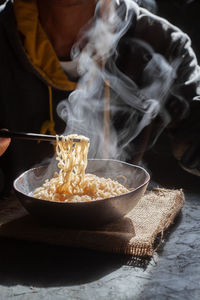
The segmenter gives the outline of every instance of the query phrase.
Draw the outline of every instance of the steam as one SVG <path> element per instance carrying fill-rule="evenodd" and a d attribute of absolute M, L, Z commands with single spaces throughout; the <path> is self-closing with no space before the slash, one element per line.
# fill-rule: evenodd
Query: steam
<path fill-rule="evenodd" d="M 143 7 L 147 9 L 153 13 L 156 13 L 157 12 L 157 8 L 156 1 L 154 0 L 135 0 L 135 1 L 138 5 Z"/>
<path fill-rule="evenodd" d="M 179 63 L 178 61 L 170 65 L 163 56 L 154 52 L 150 45 L 140 40 L 127 36 L 124 40 L 125 45 L 134 53 L 134 49 L 141 48 L 148 59 L 141 78 L 140 87 L 130 75 L 136 71 L 133 65 L 129 75 L 128 75 L 129 65 L 123 73 L 123 65 L 119 69 L 120 59 L 118 51 L 121 37 L 125 35 L 134 23 L 138 15 L 138 6 L 131 0 L 111 2 L 112 1 L 103 0 L 97 3 L 94 19 L 90 21 L 89 28 L 72 50 L 72 60 L 78 59 L 78 70 L 79 78 L 76 90 L 70 94 L 69 98 L 61 102 L 57 109 L 59 115 L 67 124 L 64 134 L 69 134 L 73 133 L 82 134 L 90 138 L 91 145 L 89 155 L 90 158 L 102 158 L 104 155 L 105 142 L 104 135 L 104 112 L 105 90 L 105 82 L 109 82 L 110 96 L 110 120 L 109 155 L 111 158 L 126 159 L 127 151 L 129 145 L 140 133 L 149 124 L 159 115 L 162 119 L 163 125 L 160 131 L 170 122 L 170 117 L 165 109 L 165 102 L 172 84 L 176 77 L 176 70 Z M 87 40 L 85 47 L 81 48 L 85 40 Z M 131 65 L 131 61 L 127 61 L 126 63 Z M 119 124 L 123 118 L 123 124 Z"/>

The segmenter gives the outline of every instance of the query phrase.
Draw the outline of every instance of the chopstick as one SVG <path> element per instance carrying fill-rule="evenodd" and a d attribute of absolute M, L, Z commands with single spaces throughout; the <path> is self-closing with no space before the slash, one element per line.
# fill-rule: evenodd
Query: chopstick
<path fill-rule="evenodd" d="M 6 130 L 0 130 L 0 137 L 7 138 L 15 139 L 30 140 L 37 140 L 41 141 L 56 142 L 56 136 L 50 135 L 39 134 L 31 133 L 17 132 Z M 80 139 L 73 139 L 73 142 L 80 142 Z"/>

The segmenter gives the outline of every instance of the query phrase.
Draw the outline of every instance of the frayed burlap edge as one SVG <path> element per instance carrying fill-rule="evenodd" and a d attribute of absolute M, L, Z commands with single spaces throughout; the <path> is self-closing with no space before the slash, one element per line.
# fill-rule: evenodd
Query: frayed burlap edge
<path fill-rule="evenodd" d="M 172 191 L 176 193 L 174 200 L 174 203 L 171 207 L 171 208 L 165 216 L 165 217 L 160 223 L 157 229 L 154 233 L 151 240 L 147 243 L 135 243 L 132 245 L 127 245 L 117 249 L 113 247 L 113 252 L 129 254 L 129 255 L 142 256 L 151 256 L 155 253 L 162 243 L 163 235 L 166 229 L 173 224 L 175 218 L 178 214 L 183 206 L 185 202 L 185 199 L 184 194 L 182 189 L 178 190 L 171 190 L 159 188 L 154 188 L 152 191 L 159 195 L 160 194 Z"/>

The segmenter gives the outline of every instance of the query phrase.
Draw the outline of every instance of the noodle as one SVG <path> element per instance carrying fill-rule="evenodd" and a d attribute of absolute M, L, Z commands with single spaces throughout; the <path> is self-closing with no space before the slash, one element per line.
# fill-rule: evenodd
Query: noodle
<path fill-rule="evenodd" d="M 75 202 L 86 202 L 113 197 L 129 192 L 128 189 L 118 182 L 107 178 L 99 177 L 93 174 L 85 174 L 85 170 L 87 165 L 87 157 L 89 146 L 89 139 L 83 136 L 72 135 L 56 137 L 57 141 L 56 150 L 58 163 L 59 173 L 55 172 L 53 179 L 47 179 L 43 185 L 34 191 L 33 196 L 39 199 L 54 201 Z"/>

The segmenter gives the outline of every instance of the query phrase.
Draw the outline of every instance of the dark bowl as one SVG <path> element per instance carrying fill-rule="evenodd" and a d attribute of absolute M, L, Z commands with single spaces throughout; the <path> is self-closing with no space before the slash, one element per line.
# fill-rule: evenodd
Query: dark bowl
<path fill-rule="evenodd" d="M 135 207 L 147 188 L 150 178 L 150 176 L 146 170 L 142 167 L 115 160 L 103 159 L 92 159 L 88 161 L 86 173 L 91 173 L 101 177 L 110 178 L 118 181 L 127 187 L 133 189 L 128 193 L 115 197 L 88 202 L 73 203 L 61 202 L 56 202 L 38 199 L 31 196 L 31 195 L 36 188 L 41 186 L 47 178 L 52 178 L 55 171 L 55 167 L 52 171 L 48 166 L 42 166 L 38 168 L 34 168 L 27 171 L 20 175 L 14 182 L 14 189 L 18 198 L 27 211 L 34 217 L 41 222 L 45 224 L 52 224 L 58 226 L 65 226 L 71 228 L 94 228 L 116 220 L 117 219 L 122 217 Z"/>

